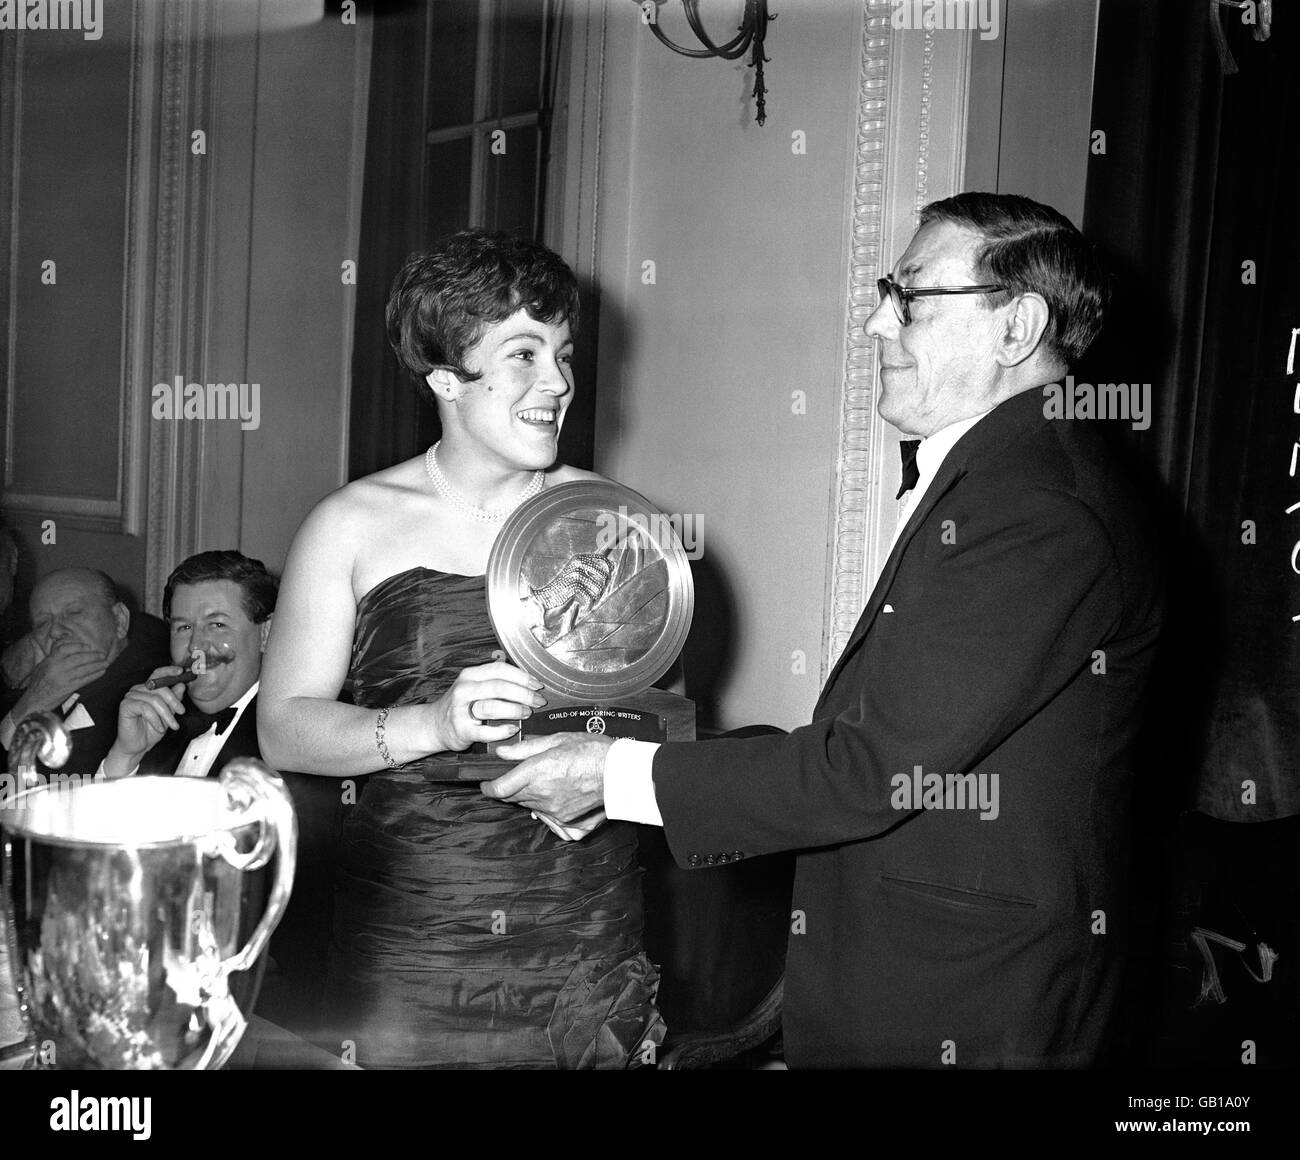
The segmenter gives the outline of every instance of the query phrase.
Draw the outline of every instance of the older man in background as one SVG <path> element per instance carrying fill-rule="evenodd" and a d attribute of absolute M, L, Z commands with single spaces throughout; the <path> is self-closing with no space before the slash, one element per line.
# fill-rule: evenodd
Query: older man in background
<path fill-rule="evenodd" d="M 92 776 L 115 738 L 118 705 L 127 689 L 146 678 L 167 657 L 150 633 L 131 634 L 132 615 L 119 595 L 115 582 L 103 572 L 87 568 L 64 568 L 50 573 L 35 584 L 29 603 L 32 630 L 30 640 L 35 663 L 18 698 L 0 722 L 0 746 L 9 749 L 17 725 L 32 712 L 49 711 L 61 717 L 73 740 L 72 754 L 62 773 Z"/>
<path fill-rule="evenodd" d="M 484 791 L 569 823 L 603 806 L 607 817 L 661 825 L 679 865 L 700 868 L 785 850 L 798 850 L 783 1018 L 786 1058 L 801 1067 L 1067 1068 L 1101 1061 L 1114 1014 L 1127 931 L 1126 853 L 1142 696 L 1163 616 L 1150 526 L 1096 430 L 1052 416 L 1047 401 L 1100 328 L 1107 284 L 1086 242 L 1062 214 L 1024 198 L 971 192 L 930 205 L 892 273 L 879 280 L 880 304 L 864 323 L 879 349 L 878 413 L 920 444 L 907 445 L 902 495 L 911 490 L 885 567 L 807 725 L 781 737 L 665 745 L 554 734 L 502 747 L 504 758 L 531 758 Z"/>

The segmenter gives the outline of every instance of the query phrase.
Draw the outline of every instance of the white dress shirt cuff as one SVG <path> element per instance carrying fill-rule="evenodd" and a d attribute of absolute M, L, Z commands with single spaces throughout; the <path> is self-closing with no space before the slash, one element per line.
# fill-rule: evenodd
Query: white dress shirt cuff
<path fill-rule="evenodd" d="M 110 779 L 106 769 L 106 759 L 100 762 L 94 775 L 92 780 L 98 782 L 102 782 Z M 140 767 L 138 762 L 128 771 L 118 776 L 115 780 L 119 780 L 136 775 Z"/>
<path fill-rule="evenodd" d="M 621 820 L 659 826 L 664 824 L 655 798 L 652 766 L 658 744 L 621 737 L 611 745 L 606 754 L 604 772 L 604 806 L 607 817 L 612 820 Z"/>

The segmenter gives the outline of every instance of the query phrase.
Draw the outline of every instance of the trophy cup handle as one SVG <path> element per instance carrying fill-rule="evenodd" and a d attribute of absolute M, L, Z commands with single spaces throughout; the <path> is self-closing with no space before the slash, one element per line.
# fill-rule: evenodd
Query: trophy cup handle
<path fill-rule="evenodd" d="M 72 742 L 68 728 L 58 716 L 50 712 L 38 711 L 28 715 L 17 726 L 9 747 L 10 759 L 16 778 L 25 790 L 36 788 L 43 783 L 37 763 L 38 759 L 51 769 L 63 768 L 71 755 Z"/>
<path fill-rule="evenodd" d="M 280 853 L 275 878 L 266 908 L 256 928 L 243 948 L 222 964 L 224 973 L 248 970 L 256 961 L 286 909 L 293 884 L 298 836 L 297 820 L 290 795 L 279 775 L 257 760 L 250 758 L 236 758 L 223 767 L 219 780 L 234 807 L 239 810 L 257 811 L 261 830 L 254 848 L 246 854 L 237 853 L 232 844 L 220 848 L 220 857 L 239 870 L 257 869 L 267 864 L 278 846 Z"/>

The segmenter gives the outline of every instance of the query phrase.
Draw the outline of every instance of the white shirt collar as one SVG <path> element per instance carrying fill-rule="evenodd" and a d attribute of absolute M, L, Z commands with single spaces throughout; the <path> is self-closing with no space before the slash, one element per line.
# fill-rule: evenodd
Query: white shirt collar
<path fill-rule="evenodd" d="M 252 684 L 249 689 L 234 702 L 231 707 L 236 711 L 231 719 L 230 724 L 222 734 L 223 740 L 238 721 L 251 701 L 257 694 L 260 684 L 260 679 Z M 207 734 L 199 734 L 200 739 Z"/>
<path fill-rule="evenodd" d="M 937 473 L 948 453 L 959 439 L 990 412 L 992 408 L 978 414 L 951 424 L 923 439 L 917 449 L 917 463 L 920 479 L 914 491 L 919 497 Z"/>
<path fill-rule="evenodd" d="M 918 478 L 916 485 L 900 499 L 899 516 L 891 542 L 891 551 L 908 519 L 930 486 L 951 449 L 962 436 L 992 411 L 993 407 L 983 412 L 948 425 L 921 440 L 916 455 Z"/>
<path fill-rule="evenodd" d="M 236 722 L 253 698 L 257 695 L 260 685 L 260 679 L 253 683 L 250 687 L 234 704 L 236 711 L 236 716 Z M 232 720 L 232 728 L 234 723 Z"/>
<path fill-rule="evenodd" d="M 257 693 L 261 681 L 256 681 L 233 705 L 235 712 L 229 727 L 221 735 L 215 734 L 215 724 L 191 741 L 182 755 L 175 772 L 178 776 L 202 778 L 209 774 L 220 753 L 231 736 L 231 732 Z"/>

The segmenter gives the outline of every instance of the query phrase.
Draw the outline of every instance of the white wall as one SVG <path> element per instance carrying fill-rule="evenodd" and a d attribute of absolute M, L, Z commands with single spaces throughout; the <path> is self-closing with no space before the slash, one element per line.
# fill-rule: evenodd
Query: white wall
<path fill-rule="evenodd" d="M 6 245 L 58 254 L 60 295 L 22 295 L 30 311 L 18 333 L 58 369 L 62 396 L 47 390 L 17 434 L 40 454 L 59 444 L 64 508 L 20 512 L 20 527 L 37 573 L 73 563 L 104 567 L 157 612 L 163 579 L 180 559 L 199 549 L 237 547 L 279 569 L 295 529 L 311 505 L 345 479 L 354 290 L 340 281 L 341 262 L 356 258 L 368 80 L 370 17 L 349 24 L 309 3 L 273 6 L 250 0 L 195 0 L 189 7 L 139 0 L 116 14 L 102 44 L 38 39 L 26 47 L 28 68 L 6 72 L 5 83 L 40 93 L 65 91 L 75 69 L 77 101 L 28 99 L 25 129 L 12 117 L 17 100 L 1 100 L 0 155 L 24 151 L 31 188 L 0 189 L 30 207 Z M 185 425 L 150 419 L 150 387 L 175 375 L 187 382 L 258 382 L 261 424 L 253 431 L 227 420 Z M 139 532 L 62 518 L 72 500 L 113 496 L 115 463 L 101 463 L 120 444 L 147 500 L 129 508 Z M 77 107 L 94 109 L 98 131 L 81 143 Z M 41 518 L 59 515 L 56 543 L 38 545 Z M 121 398 L 122 430 L 104 420 Z M 204 153 L 192 153 L 190 132 L 205 133 Z M 47 374 L 23 372 L 28 394 Z M 84 220 L 94 227 L 89 244 L 77 236 Z M 279 30 L 290 10 L 308 18 Z M 119 270 L 128 250 L 138 272 Z M 63 325 L 69 304 L 82 323 Z M 63 335 L 62 344 L 44 341 L 46 330 Z M 76 309 L 77 294 L 94 310 Z"/>
<path fill-rule="evenodd" d="M 1087 172 L 1098 0 L 1002 0 L 1002 34 L 994 41 L 973 40 L 966 188 L 1024 195 L 1054 206 L 1078 226 L 1082 226 Z"/>
<path fill-rule="evenodd" d="M 214 249 L 220 262 L 216 347 L 230 360 L 247 359 L 242 379 L 261 383 L 261 427 L 229 438 L 205 468 L 205 511 L 200 548 L 228 546 L 237 541 L 242 551 L 279 570 L 298 524 L 319 498 L 344 483 L 355 290 L 341 281 L 341 263 L 357 256 L 369 55 L 369 17 L 352 26 L 331 12 L 318 22 L 284 31 L 259 32 L 254 73 L 234 72 L 220 95 L 219 113 L 230 133 L 255 130 L 246 142 L 251 169 L 233 171 L 237 183 L 216 211 Z"/>
<path fill-rule="evenodd" d="M 768 35 L 768 123 L 753 124 L 752 71 L 738 63 L 682 59 L 654 40 L 631 3 L 608 6 L 598 271 L 601 299 L 596 469 L 645 494 L 664 511 L 703 515 L 704 556 L 696 575 L 701 598 L 687 660 L 697 676 L 719 667 L 716 719 L 724 728 L 762 721 L 789 728 L 807 721 L 818 691 L 838 389 L 843 371 L 848 222 L 861 38 L 859 4 L 783 5 Z M 664 30 L 683 44 L 690 35 L 675 6 L 663 6 Z M 655 262 L 655 285 L 642 283 L 642 262 Z M 806 393 L 806 414 L 792 413 L 795 391 Z M 806 134 L 806 154 L 792 151 L 794 131 Z M 792 672 L 795 651 L 807 657 L 805 673 Z"/>

